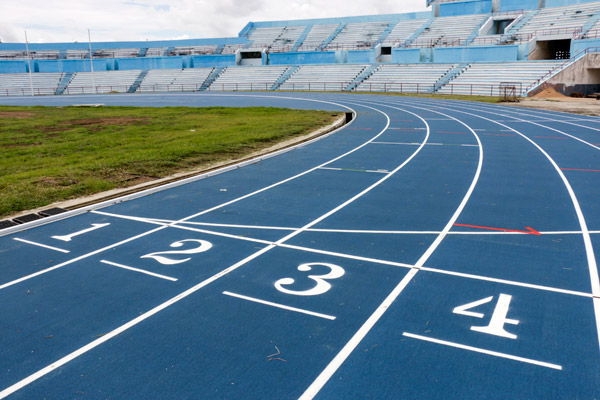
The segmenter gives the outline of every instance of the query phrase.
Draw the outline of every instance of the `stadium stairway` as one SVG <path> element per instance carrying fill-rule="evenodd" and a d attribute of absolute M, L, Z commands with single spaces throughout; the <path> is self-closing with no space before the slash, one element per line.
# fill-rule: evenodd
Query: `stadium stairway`
<path fill-rule="evenodd" d="M 59 51 L 58 55 L 58 59 L 67 59 L 67 50 L 65 49 L 63 49 Z"/>
<path fill-rule="evenodd" d="M 148 48 L 140 48 L 139 52 L 138 53 L 138 57 L 145 57 L 148 51 Z"/>
<path fill-rule="evenodd" d="M 427 29 L 431 26 L 435 19 L 434 17 L 431 17 L 427 22 L 413 33 L 407 40 L 405 44 L 405 47 L 409 45 Z"/>
<path fill-rule="evenodd" d="M 204 82 L 203 82 L 198 91 L 206 91 L 215 80 L 220 76 L 222 72 L 224 72 L 226 68 L 224 67 L 215 67 L 211 73 L 208 76 Z"/>
<path fill-rule="evenodd" d="M 350 83 L 344 90 L 347 91 L 352 91 L 361 83 L 368 78 L 380 68 L 380 64 L 372 64 L 369 66 Z"/>
<path fill-rule="evenodd" d="M 127 93 L 135 93 L 138 89 L 146 76 L 149 72 L 149 70 L 142 70 L 136 79 L 128 90 Z"/>
<path fill-rule="evenodd" d="M 224 44 L 219 44 L 216 49 L 215 48 L 214 54 L 222 54 L 223 50 L 224 50 L 225 46 Z"/>
<path fill-rule="evenodd" d="M 587 33 L 596 25 L 599 20 L 600 22 L 600 13 L 596 13 L 590 17 L 586 23 L 582 28 L 582 32 L 580 36 L 580 38 L 584 38 Z"/>
<path fill-rule="evenodd" d="M 468 45 L 472 44 L 475 39 L 479 36 L 479 32 L 484 25 L 488 22 L 491 17 L 490 18 L 484 19 L 480 24 L 480 25 L 475 28 L 471 34 L 467 37 L 466 41 L 466 45 Z"/>
<path fill-rule="evenodd" d="M 340 24 L 332 33 L 318 48 L 321 50 L 325 49 L 338 35 L 346 26 L 348 24 L 344 23 L 340 23 Z"/>
<path fill-rule="evenodd" d="M 308 24 L 305 29 L 295 43 L 291 50 L 293 52 L 297 51 L 299 47 L 303 44 L 306 38 L 312 29 L 314 25 L 315 24 Z"/>
<path fill-rule="evenodd" d="M 383 43 L 385 40 L 393 30 L 397 24 L 402 23 L 399 21 L 391 21 L 388 26 L 380 36 L 376 43 L 377 44 Z"/>
<path fill-rule="evenodd" d="M 56 95 L 62 95 L 67 87 L 71 81 L 75 73 L 73 72 L 67 72 L 63 74 L 63 75 L 55 92 Z"/>
<path fill-rule="evenodd" d="M 523 26 L 527 24 L 531 19 L 541 11 L 538 9 L 525 14 L 512 26 L 505 32 L 500 41 L 500 43 L 506 43 L 510 42 Z"/>
<path fill-rule="evenodd" d="M 469 67 L 469 63 L 462 63 L 457 65 L 451 69 L 438 80 L 434 85 L 433 93 L 436 92 L 445 85 L 451 81 L 457 76 L 465 71 Z"/>
<path fill-rule="evenodd" d="M 278 79 L 273 86 L 269 89 L 272 90 L 276 90 L 297 71 L 300 67 L 299 65 L 293 65 L 288 68 Z"/>

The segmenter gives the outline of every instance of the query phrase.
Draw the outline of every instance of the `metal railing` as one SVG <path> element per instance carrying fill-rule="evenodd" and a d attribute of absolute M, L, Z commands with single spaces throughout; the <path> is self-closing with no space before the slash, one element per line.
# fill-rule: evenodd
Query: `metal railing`
<path fill-rule="evenodd" d="M 573 56 L 569 59 L 558 65 L 543 76 L 531 84 L 526 87 L 525 90 L 527 93 L 544 82 L 565 69 L 569 66 L 577 61 L 586 55 L 592 53 L 600 53 L 600 47 L 591 47 L 585 49 Z"/>

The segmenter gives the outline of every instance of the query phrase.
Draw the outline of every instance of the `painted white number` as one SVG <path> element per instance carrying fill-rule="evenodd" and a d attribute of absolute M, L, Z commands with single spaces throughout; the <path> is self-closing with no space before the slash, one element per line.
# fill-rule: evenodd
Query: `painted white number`
<path fill-rule="evenodd" d="M 110 225 L 110 223 L 105 223 L 103 224 L 92 224 L 92 227 L 67 235 L 57 236 L 52 236 L 53 239 L 55 239 L 67 242 L 71 241 L 73 237 L 74 237 L 105 227 Z"/>
<path fill-rule="evenodd" d="M 275 282 L 275 287 L 281 292 L 292 295 L 303 296 L 314 296 L 323 294 L 330 290 L 331 284 L 326 281 L 340 278 L 345 274 L 345 270 L 343 268 L 336 265 L 325 263 L 311 263 L 309 264 L 303 264 L 298 267 L 298 271 L 306 272 L 311 271 L 313 266 L 325 266 L 331 270 L 328 274 L 322 275 L 308 275 L 308 278 L 316 282 L 316 286 L 313 288 L 308 290 L 300 291 L 291 290 L 284 287 L 295 283 L 294 278 L 284 278 Z"/>
<path fill-rule="evenodd" d="M 172 243 L 169 247 L 176 248 L 180 248 L 186 243 L 190 242 L 200 244 L 197 247 L 186 250 L 178 250 L 159 252 L 152 253 L 139 257 L 142 258 L 152 258 L 164 265 L 171 265 L 180 264 L 191 260 L 191 257 L 182 259 L 177 259 L 166 257 L 168 255 L 190 255 L 205 252 L 212 248 L 212 244 L 208 241 L 193 239 L 187 239 Z"/>
<path fill-rule="evenodd" d="M 517 335 L 507 332 L 503 326 L 507 324 L 518 325 L 520 321 L 507 318 L 508 313 L 512 296 L 501 293 L 493 313 L 490 322 L 487 326 L 472 326 L 470 330 L 483 333 L 511 339 L 517 339 Z M 484 314 L 468 311 L 469 310 L 478 306 L 489 303 L 493 300 L 493 296 L 491 296 L 486 298 L 457 307 L 452 311 L 456 314 L 479 318 L 485 318 Z"/>

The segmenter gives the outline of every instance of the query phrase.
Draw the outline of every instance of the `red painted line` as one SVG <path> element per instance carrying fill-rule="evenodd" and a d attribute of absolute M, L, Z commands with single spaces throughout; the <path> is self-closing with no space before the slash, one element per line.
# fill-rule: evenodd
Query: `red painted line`
<path fill-rule="evenodd" d="M 534 136 L 534 138 L 541 138 L 552 139 L 556 139 L 565 140 L 569 138 L 565 137 L 552 137 L 538 136 Z"/>
<path fill-rule="evenodd" d="M 435 133 L 442 133 L 457 134 L 466 134 L 466 132 L 460 132 L 444 131 L 438 131 Z"/>
<path fill-rule="evenodd" d="M 509 134 L 492 134 L 486 133 L 482 135 L 495 136 L 502 136 L 513 137 L 517 135 Z"/>
<path fill-rule="evenodd" d="M 593 172 L 600 172 L 600 170 L 590 169 L 581 169 L 565 168 L 561 168 L 561 170 L 568 171 L 576 171 Z"/>
<path fill-rule="evenodd" d="M 511 232 L 528 234 L 537 235 L 541 235 L 541 233 L 534 229 L 530 227 L 525 227 L 526 231 L 507 229 L 499 228 L 487 227 L 471 225 L 459 224 L 454 224 L 455 226 L 468 227 L 472 228 L 490 230 L 507 232 Z"/>

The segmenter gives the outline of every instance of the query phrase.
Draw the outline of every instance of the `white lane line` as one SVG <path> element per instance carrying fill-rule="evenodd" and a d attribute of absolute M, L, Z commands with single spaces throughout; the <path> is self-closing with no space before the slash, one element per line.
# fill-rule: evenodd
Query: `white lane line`
<path fill-rule="evenodd" d="M 148 318 L 182 300 L 206 286 L 257 258 L 275 248 L 279 245 L 343 208 L 379 185 L 385 181 L 404 166 L 418 154 L 423 147 L 419 147 L 404 163 L 389 174 L 357 195 L 312 222 L 281 239 L 277 242 L 262 249 L 220 272 L 147 312 L 96 340 L 14 384 L 0 392 L 0 400 L 8 396 L 80 356 L 138 324 Z M 380 113 L 386 117 L 387 122 L 386 126 L 378 135 L 371 139 L 371 141 L 385 132 L 390 122 L 389 116 L 385 113 L 372 107 L 364 106 Z M 171 226 L 172 224 L 154 229 L 154 231 L 161 230 Z M 181 222 L 193 218 L 194 215 L 178 221 Z M 353 150 L 366 146 L 369 143 L 367 142 Z M 326 164 L 324 164 L 311 169 L 313 171 Z M 429 129 L 427 133 L 424 143 L 429 136 Z M 208 211 L 204 211 L 196 215 L 197 216 L 207 212 Z M 221 207 L 219 206 L 213 208 L 216 209 Z M 304 175 L 306 172 L 298 175 Z M 416 114 L 406 111 L 407 113 Z"/>
<path fill-rule="evenodd" d="M 559 293 L 589 298 L 593 298 L 593 294 L 588 293 L 563 289 L 540 285 L 532 284 L 509 280 L 502 279 L 483 276 L 440 269 L 424 267 L 422 267 L 421 270 L 434 273 L 454 276 L 471 279 L 491 282 L 534 289 L 539 290 Z"/>
<path fill-rule="evenodd" d="M 511 130 L 529 142 L 541 152 L 552 165 L 562 181 L 569 194 L 581 228 L 586 254 L 593 297 L 599 300 L 600 296 L 600 280 L 596 258 L 590 232 L 579 202 L 571 185 L 563 172 L 554 160 L 542 147 L 522 133 L 508 126 L 491 119 L 475 114 L 459 110 L 468 107 L 457 107 L 460 109 L 451 109 L 455 112 L 473 116 L 502 126 Z M 593 301 L 596 323 L 596 328 L 598 340 L 598 344 L 600 347 L 600 301 Z"/>
<path fill-rule="evenodd" d="M 328 315 L 315 312 L 307 310 L 284 305 L 251 297 L 230 292 L 224 290 L 223 294 L 228 296 L 237 298 L 273 307 L 295 312 L 330 320 L 334 320 L 337 318 L 334 316 Z"/>
<path fill-rule="evenodd" d="M 224 276 L 243 265 L 270 250 L 272 248 L 268 247 L 258 251 L 226 269 L 165 302 L 114 330 L 84 346 L 16 383 L 5 389 L 0 392 L 0 399 L 3 399 L 35 381 L 104 343 L 163 310 L 184 299 L 223 276 Z"/>
<path fill-rule="evenodd" d="M 175 282 L 179 280 L 178 279 L 164 275 L 159 274 L 155 273 L 145 270 L 137 268 L 127 266 L 109 261 L 105 260 L 102 260 L 99 262 L 109 265 L 124 269 L 133 271 L 148 275 L 159 278 Z"/>
<path fill-rule="evenodd" d="M 186 221 L 222 208 L 276 187 L 301 177 L 317 170 L 322 167 L 330 164 L 346 156 L 353 153 L 366 146 L 371 142 L 381 136 L 389 126 L 390 120 L 388 116 L 384 113 L 371 107 L 365 106 L 386 116 L 386 126 L 376 135 L 369 140 L 349 151 L 331 160 L 303 172 L 270 185 L 245 195 L 239 197 L 205 210 L 176 221 L 176 223 L 181 223 Z M 73 263 L 128 242 L 159 231 L 167 228 L 168 224 L 145 233 L 92 252 L 68 261 L 64 263 L 54 266 L 20 278 L 2 285 L 0 285 L 0 290 L 44 274 Z M 325 101 L 315 100 L 317 102 L 336 105 L 342 105 Z M 355 113 L 356 111 L 346 106 L 342 106 L 349 109 Z M 253 96 L 256 97 L 266 97 L 264 96 Z M 247 97 L 254 97 L 252 96 L 244 96 Z"/>
<path fill-rule="evenodd" d="M 339 168 L 327 167 L 323 167 L 319 169 L 326 170 L 340 171 L 353 172 L 357 172 L 376 173 L 385 174 L 390 173 L 388 172 L 390 171 L 381 169 L 379 170 L 363 170 L 347 168 Z"/>
<path fill-rule="evenodd" d="M 481 107 L 471 107 L 461 106 L 463 107 L 457 105 L 457 107 L 469 110 L 475 110 L 481 112 L 502 116 L 508 116 L 517 120 L 512 122 L 520 122 L 529 123 L 561 134 L 576 140 L 600 151 L 600 147 L 582 139 L 575 136 L 567 133 L 555 128 L 549 127 L 540 123 L 546 123 L 550 121 L 555 122 L 563 123 L 588 129 L 596 131 L 600 131 L 599 129 L 561 120 L 558 120 L 545 117 L 545 120 L 540 121 L 528 120 L 504 114 L 487 110 Z M 520 113 L 513 111 L 513 114 L 524 116 L 533 116 L 525 113 Z M 505 112 L 511 113 L 509 110 L 505 110 Z"/>
<path fill-rule="evenodd" d="M 306 390 L 299 399 L 306 400 L 313 399 L 330 379 L 370 331 L 416 275 L 420 269 L 441 243 L 453 226 L 470 198 L 479 179 L 483 163 L 483 150 L 480 139 L 475 131 L 469 126 L 463 122 L 446 114 L 439 112 L 435 113 L 453 119 L 466 127 L 473 135 L 477 141 L 479 146 L 479 157 L 477 170 L 470 186 L 462 201 L 448 222 L 444 229 L 405 277 L 401 281 L 368 319 Z M 396 108 L 385 104 L 379 104 L 392 108 Z"/>
<path fill-rule="evenodd" d="M 158 231 L 164 229 L 164 227 L 160 227 L 149 231 L 114 244 L 105 247 L 75 258 L 62 263 L 31 274 L 17 279 L 4 284 L 0 285 L 0 290 L 44 274 L 55 270 L 92 256 L 100 253 L 107 250 L 117 247 L 121 245 L 138 239 Z"/>
<path fill-rule="evenodd" d="M 119 218 L 154 224 L 175 225 L 181 226 L 185 225 L 230 228 L 266 230 L 289 231 L 295 231 L 299 227 L 281 227 L 271 226 L 249 225 L 225 224 L 187 221 L 181 222 L 171 220 L 130 216 L 99 211 L 92 211 L 92 213 Z M 360 230 L 338 229 L 310 228 L 305 231 L 308 232 L 341 233 L 386 235 L 384 234 L 397 235 L 439 235 L 442 231 L 407 231 L 385 230 Z M 530 235 L 525 232 L 483 231 L 450 231 L 448 235 Z M 581 234 L 581 231 L 539 231 L 543 235 L 564 235 Z M 600 231 L 590 231 L 591 234 L 600 234 Z"/>
<path fill-rule="evenodd" d="M 404 332 L 403 336 L 419 340 L 461 349 L 497 357 L 503 358 L 534 365 L 557 370 L 563 370 L 562 366 L 555 364 L 531 359 L 494 351 L 479 348 L 448 341 L 423 336 Z"/>
<path fill-rule="evenodd" d="M 19 238 L 14 238 L 15 241 L 17 241 L 28 244 L 56 251 L 64 253 L 70 253 L 70 251 L 63 249 L 43 244 L 23 239 Z"/>
<path fill-rule="evenodd" d="M 269 245 L 275 245 L 284 248 L 318 254 L 326 255 L 358 261 L 362 261 L 377 264 L 405 268 L 414 268 L 414 265 L 410 264 L 349 254 L 294 245 L 283 243 L 276 243 L 246 236 L 241 236 L 229 234 L 179 225 L 171 225 L 170 228 L 185 230 L 202 233 L 209 235 L 223 237 Z M 582 292 L 552 287 L 527 283 L 484 276 L 426 267 L 422 267 L 421 270 L 440 274 L 456 276 L 470 279 L 486 281 L 539 290 L 591 298 L 594 296 L 590 293 Z M 158 223 L 155 219 L 140 218 L 108 213 L 102 213 L 103 215 L 127 219 L 135 219 L 144 222 L 161 225 L 171 222 L 164 220 Z M 441 232 L 430 232 L 427 234 L 435 234 L 439 235 Z M 497 234 L 514 234 L 509 232 L 500 232 Z M 290 228 L 290 230 L 294 230 L 298 228 Z M 581 232 L 574 232 L 580 235 Z M 415 233 L 424 233 L 422 232 L 412 232 Z M 558 232 L 562 234 L 565 232 Z"/>

